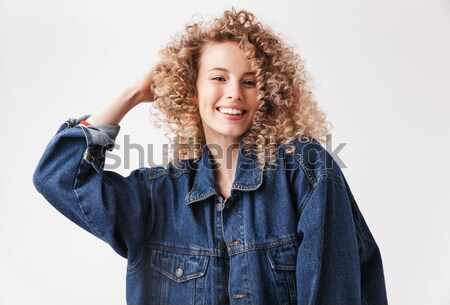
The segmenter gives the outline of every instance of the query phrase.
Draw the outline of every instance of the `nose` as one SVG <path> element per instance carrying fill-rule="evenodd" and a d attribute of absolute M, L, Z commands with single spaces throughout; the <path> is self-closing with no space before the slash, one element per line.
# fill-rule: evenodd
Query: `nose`
<path fill-rule="evenodd" d="M 231 101 L 237 100 L 241 101 L 243 97 L 242 93 L 242 89 L 240 84 L 241 83 L 236 81 L 234 82 L 229 81 L 227 88 L 227 92 L 226 96 L 228 100 L 233 100 Z"/>

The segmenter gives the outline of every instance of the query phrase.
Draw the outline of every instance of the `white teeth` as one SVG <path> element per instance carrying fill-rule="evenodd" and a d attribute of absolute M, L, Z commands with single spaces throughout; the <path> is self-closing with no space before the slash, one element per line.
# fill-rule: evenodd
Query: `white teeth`
<path fill-rule="evenodd" d="M 234 109 L 230 108 L 219 108 L 219 110 L 221 113 L 228 114 L 232 114 L 236 115 L 237 114 L 239 115 L 243 113 L 243 110 Z"/>

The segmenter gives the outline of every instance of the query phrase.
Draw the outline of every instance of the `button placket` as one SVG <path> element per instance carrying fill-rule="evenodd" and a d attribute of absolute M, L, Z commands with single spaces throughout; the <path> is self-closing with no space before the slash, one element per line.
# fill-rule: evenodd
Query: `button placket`
<path fill-rule="evenodd" d="M 219 241 L 218 245 L 219 249 L 224 250 L 222 251 L 226 251 L 227 250 L 227 246 L 225 242 L 223 241 Z"/>
<path fill-rule="evenodd" d="M 224 208 L 224 204 L 219 202 L 219 203 L 216 204 L 216 210 L 219 212 L 223 210 Z"/>
<path fill-rule="evenodd" d="M 229 296 L 226 294 L 221 294 L 219 298 L 219 301 L 224 304 L 228 304 L 230 300 L 229 301 Z"/>
<path fill-rule="evenodd" d="M 219 293 L 216 297 L 216 303 L 221 304 L 230 304 L 230 299 L 227 293 L 228 285 L 229 271 L 229 261 L 227 245 L 225 241 L 223 225 L 223 218 L 226 213 L 225 205 L 227 201 L 219 196 L 218 195 L 215 199 L 214 205 L 212 207 L 213 211 L 214 223 L 214 233 L 215 247 L 219 256 L 218 260 L 220 261 L 218 263 L 220 267 L 219 273 L 223 274 L 223 278 L 217 278 L 217 282 L 215 286 Z"/>

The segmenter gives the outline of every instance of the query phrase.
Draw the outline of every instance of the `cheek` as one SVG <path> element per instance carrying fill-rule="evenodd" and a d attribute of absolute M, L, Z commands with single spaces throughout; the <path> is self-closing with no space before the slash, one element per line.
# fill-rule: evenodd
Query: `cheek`
<path fill-rule="evenodd" d="M 253 113 L 255 113 L 258 109 L 260 104 L 258 100 L 257 100 L 255 96 L 255 100 L 252 102 L 251 107 Z"/>
<path fill-rule="evenodd" d="M 251 109 L 255 111 L 258 109 L 259 105 L 259 103 L 256 90 L 252 90 L 251 93 L 250 91 L 246 97 L 246 101 L 247 100 L 249 105 Z"/>
<path fill-rule="evenodd" d="M 199 106 L 199 114 L 202 121 L 204 121 L 211 116 L 211 110 L 208 104 L 202 103 Z"/>

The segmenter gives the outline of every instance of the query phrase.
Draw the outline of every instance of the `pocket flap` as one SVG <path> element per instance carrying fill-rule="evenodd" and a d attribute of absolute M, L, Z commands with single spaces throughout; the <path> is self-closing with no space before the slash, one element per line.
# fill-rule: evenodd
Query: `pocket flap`
<path fill-rule="evenodd" d="M 205 275 L 209 258 L 210 256 L 185 254 L 153 249 L 150 262 L 151 267 L 167 276 L 174 281 L 178 282 L 182 282 Z"/>
<path fill-rule="evenodd" d="M 267 249 L 266 252 L 272 268 L 274 269 L 287 270 L 296 270 L 296 266 L 297 258 L 299 244 L 297 241 L 292 243 L 284 244 L 279 246 Z"/>

